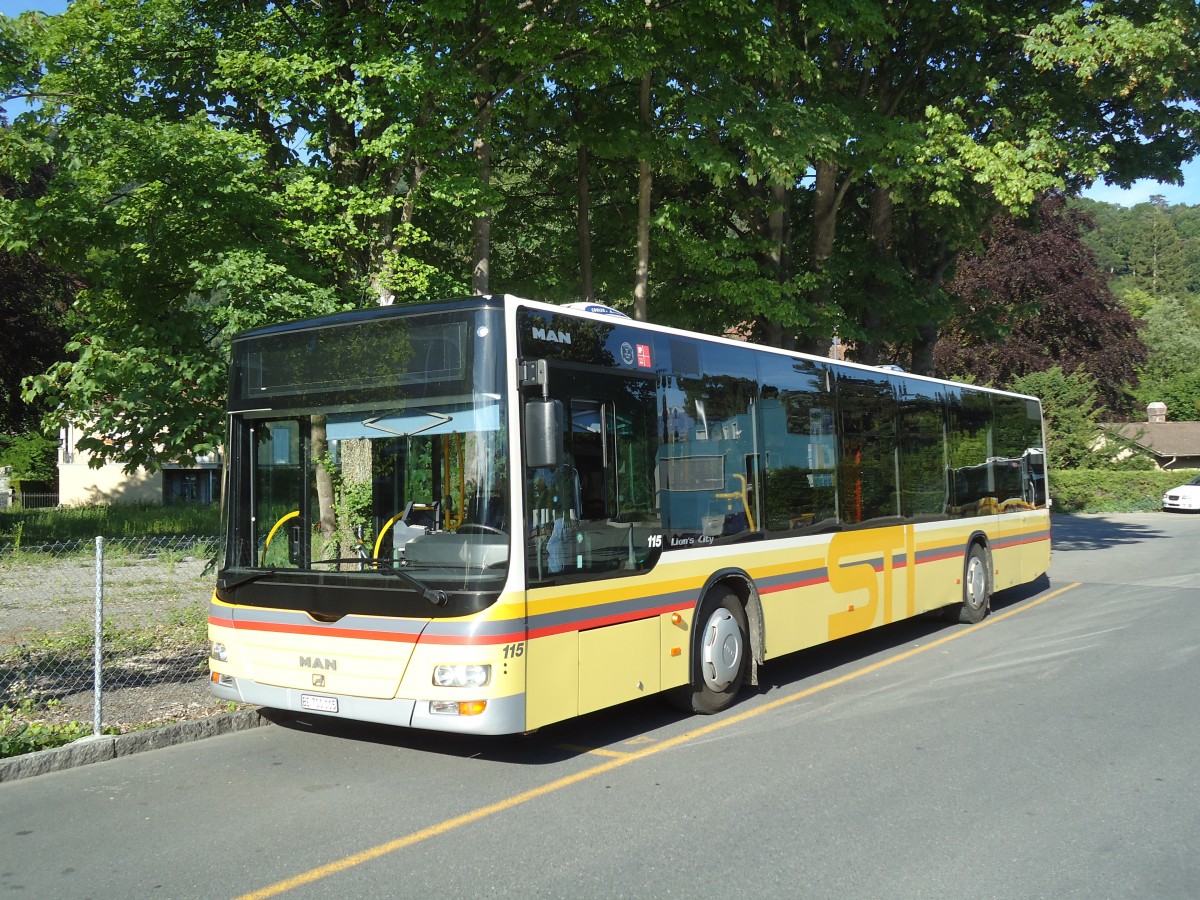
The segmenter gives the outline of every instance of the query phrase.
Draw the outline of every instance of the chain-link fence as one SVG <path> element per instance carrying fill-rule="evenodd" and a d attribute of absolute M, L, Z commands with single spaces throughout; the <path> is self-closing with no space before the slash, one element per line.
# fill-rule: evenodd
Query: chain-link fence
<path fill-rule="evenodd" d="M 13 714 L 48 723 L 90 722 L 94 733 L 125 731 L 148 725 L 208 715 L 224 708 L 208 692 L 206 624 L 208 602 L 214 582 L 218 539 L 213 536 L 85 540 L 35 545 L 0 545 L 0 705 Z"/>

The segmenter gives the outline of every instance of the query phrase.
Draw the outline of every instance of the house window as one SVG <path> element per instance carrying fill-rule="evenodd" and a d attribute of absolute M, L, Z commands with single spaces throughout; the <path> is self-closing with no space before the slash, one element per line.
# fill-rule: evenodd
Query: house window
<path fill-rule="evenodd" d="M 163 469 L 164 504 L 171 505 L 211 504 L 218 501 L 220 496 L 220 471 L 216 469 Z"/>

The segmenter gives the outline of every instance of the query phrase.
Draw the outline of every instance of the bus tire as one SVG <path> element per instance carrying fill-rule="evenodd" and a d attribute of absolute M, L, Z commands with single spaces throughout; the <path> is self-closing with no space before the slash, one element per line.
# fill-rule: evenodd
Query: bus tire
<path fill-rule="evenodd" d="M 717 713 L 730 705 L 739 692 L 745 677 L 749 652 L 748 630 L 746 614 L 738 595 L 727 586 L 717 585 L 707 593 L 698 608 L 692 640 L 692 674 L 690 683 L 676 689 L 669 695 L 673 704 L 686 711 L 703 714 Z"/>
<path fill-rule="evenodd" d="M 992 592 L 992 581 L 987 551 L 980 543 L 973 543 L 968 552 L 964 563 L 963 586 L 963 602 L 950 608 L 951 620 L 964 624 L 976 624 L 982 621 L 989 612 Z"/>

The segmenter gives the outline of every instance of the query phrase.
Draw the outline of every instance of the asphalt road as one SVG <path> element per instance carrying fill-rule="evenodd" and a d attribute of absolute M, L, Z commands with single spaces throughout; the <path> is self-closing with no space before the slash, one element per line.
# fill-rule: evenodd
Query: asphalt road
<path fill-rule="evenodd" d="M 682 717 L 652 699 L 514 739 L 465 740 L 317 720 L 260 728 L 0 785 L 0 895 L 27 897 L 421 897 L 1190 898 L 1200 896 L 1200 717 L 1200 517 L 1148 514 L 1054 520 L 1055 558 L 1048 581 L 998 596 L 992 617 L 974 628 L 917 620 L 821 648 L 766 667 L 767 684 L 719 717 Z"/>

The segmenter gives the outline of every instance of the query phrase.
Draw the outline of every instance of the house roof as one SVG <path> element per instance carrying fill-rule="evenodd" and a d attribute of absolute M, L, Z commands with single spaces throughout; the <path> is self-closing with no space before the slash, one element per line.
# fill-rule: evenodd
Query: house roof
<path fill-rule="evenodd" d="M 1157 457 L 1183 457 L 1200 456 L 1200 422 L 1170 422 L 1154 423 L 1144 422 L 1108 424 L 1106 427 L 1118 433 L 1122 437 L 1150 451 Z"/>

